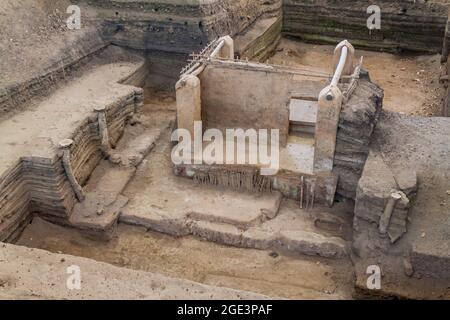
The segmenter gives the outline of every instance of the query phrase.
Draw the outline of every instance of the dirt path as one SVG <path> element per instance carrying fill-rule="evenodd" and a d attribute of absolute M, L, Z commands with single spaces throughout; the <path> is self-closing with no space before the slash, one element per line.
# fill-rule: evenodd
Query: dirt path
<path fill-rule="evenodd" d="M 384 108 L 388 110 L 412 115 L 431 116 L 440 116 L 445 90 L 439 83 L 440 67 L 440 55 L 401 56 L 385 53 L 357 50 L 357 56 L 364 56 L 364 68 L 370 72 L 372 80 L 378 83 L 385 91 Z M 315 66 L 331 73 L 332 54 L 334 47 L 325 45 L 314 45 L 286 39 L 282 39 L 275 55 L 268 61 L 274 64 Z"/>

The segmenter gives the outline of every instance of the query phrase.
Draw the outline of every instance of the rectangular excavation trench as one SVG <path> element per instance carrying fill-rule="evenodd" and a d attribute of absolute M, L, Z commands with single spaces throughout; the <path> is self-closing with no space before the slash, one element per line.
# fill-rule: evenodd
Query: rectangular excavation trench
<path fill-rule="evenodd" d="M 22 246 L 89 258 L 126 268 L 158 273 L 172 277 L 186 279 L 210 285 L 246 290 L 277 297 L 297 299 L 340 299 L 351 298 L 353 287 L 353 275 L 351 271 L 350 262 L 347 258 L 337 259 L 328 259 L 315 256 L 300 255 L 281 248 L 275 248 L 262 250 L 229 246 L 218 244 L 193 236 L 175 237 L 152 231 L 147 228 L 120 223 L 112 239 L 108 241 L 100 240 L 76 229 L 53 224 L 35 216 L 15 244 Z M 125 134 L 117 144 L 118 148 L 127 141 L 128 131 L 135 132 L 142 123 L 149 128 L 157 127 L 164 128 L 174 122 L 176 113 L 174 95 L 169 78 L 155 86 L 155 80 L 150 73 L 149 86 L 144 89 L 144 104 L 137 124 L 125 126 Z M 84 186 L 87 193 L 100 186 L 98 180 L 104 170 L 109 168 L 101 161 Z"/>
<path fill-rule="evenodd" d="M 105 242 L 89 239 L 76 230 L 54 225 L 35 217 L 16 243 L 20 245 L 86 257 L 123 267 L 166 274 L 173 277 L 189 279 L 203 283 L 252 291 L 269 295 L 287 298 L 350 298 L 353 291 L 353 276 L 350 262 L 347 258 L 338 260 L 304 256 L 277 249 L 256 250 L 231 247 L 200 240 L 191 236 L 177 238 L 151 231 L 144 227 L 132 226 L 120 223 L 116 234 L 111 241 Z M 172 86 L 170 82 L 165 85 L 154 87 L 158 80 L 152 79 L 152 86 L 145 89 L 145 104 L 143 108 L 143 121 L 150 121 L 152 126 L 158 126 L 175 120 L 175 112 L 174 93 L 164 89 Z M 308 53 L 299 57 L 299 52 L 303 55 L 304 46 L 319 54 L 326 55 L 329 48 L 325 47 L 313 48 L 305 44 L 295 44 L 284 39 L 279 47 L 283 50 L 270 59 L 276 61 L 283 55 L 287 56 L 287 63 L 297 63 L 301 59 L 306 60 L 310 59 Z M 414 77 L 413 64 L 418 60 L 422 65 L 434 68 L 433 59 L 420 58 L 399 58 L 402 66 L 394 70 L 390 69 L 393 75 L 401 74 L 403 78 Z M 398 62 L 396 58 L 380 54 L 380 60 Z M 398 107 L 396 95 L 392 95 L 390 99 L 392 108 Z M 370 55 L 373 65 L 379 64 L 376 54 Z M 418 108 L 410 112 L 425 112 Z M 418 76 L 428 72 L 421 72 Z M 390 82 L 385 78 L 381 80 Z M 413 79 L 414 84 L 419 83 Z"/>

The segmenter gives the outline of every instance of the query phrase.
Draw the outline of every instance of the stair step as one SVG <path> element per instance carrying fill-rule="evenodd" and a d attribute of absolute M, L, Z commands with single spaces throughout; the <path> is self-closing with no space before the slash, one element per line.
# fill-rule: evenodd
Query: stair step
<path fill-rule="evenodd" d="M 315 134 L 315 127 L 314 125 L 304 124 L 300 124 L 292 123 L 292 121 L 289 128 L 291 136 L 292 135 L 301 134 L 303 133 L 313 135 Z"/>
<path fill-rule="evenodd" d="M 104 160 L 96 169 L 91 180 L 96 180 L 97 176 L 103 174 L 98 181 L 92 181 L 95 185 L 88 185 L 88 189 L 94 189 L 90 192 L 86 193 L 86 199 L 82 202 L 76 204 L 70 217 L 69 221 L 72 226 L 82 230 L 89 231 L 90 234 L 99 233 L 108 237 L 112 234 L 121 210 L 129 200 L 122 196 L 121 193 L 135 173 L 135 168 L 127 168 L 113 167 L 111 164 Z"/>
<path fill-rule="evenodd" d="M 161 134 L 161 130 L 129 127 L 122 138 L 117 147 L 111 154 L 108 161 L 104 160 L 99 164 L 92 174 L 87 186 L 85 188 L 86 192 L 86 199 L 81 203 L 76 204 L 69 220 L 71 225 L 84 231 L 89 235 L 99 236 L 105 238 L 110 238 L 114 231 L 122 209 L 128 202 L 128 198 L 124 197 L 122 193 L 129 182 L 135 174 L 136 168 L 151 151 L 154 147 Z"/>
<path fill-rule="evenodd" d="M 154 129 L 148 130 L 143 133 L 139 135 L 131 131 L 133 130 L 131 126 L 115 150 L 111 153 L 110 160 L 112 163 L 117 164 L 121 166 L 128 167 L 132 166 L 135 167 L 140 164 L 145 156 L 154 148 L 156 140 L 157 140 L 162 132 L 158 129 Z"/>

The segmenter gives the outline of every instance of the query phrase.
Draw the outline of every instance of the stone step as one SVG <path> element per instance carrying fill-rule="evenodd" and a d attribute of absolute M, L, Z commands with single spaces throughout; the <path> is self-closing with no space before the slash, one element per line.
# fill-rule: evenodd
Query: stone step
<path fill-rule="evenodd" d="M 315 126 L 317 119 L 318 105 L 318 101 L 305 100 L 299 99 L 291 99 L 289 107 L 290 111 L 289 120 L 292 123 L 313 126 Z"/>
<path fill-rule="evenodd" d="M 121 195 L 126 186 L 135 174 L 136 168 L 153 148 L 156 141 L 160 136 L 161 131 L 158 129 L 153 129 L 145 130 L 145 128 L 128 126 L 125 131 L 125 135 L 119 142 L 116 149 L 111 154 L 110 161 L 103 160 L 98 167 L 94 170 L 86 187 L 87 192 L 85 201 L 76 204 L 69 220 L 71 225 L 82 230 L 89 235 L 110 238 L 114 232 L 121 210 L 128 203 L 128 198 Z"/>
<path fill-rule="evenodd" d="M 96 235 L 108 237 L 112 236 L 116 223 L 119 217 L 120 211 L 127 203 L 128 199 L 120 195 L 126 185 L 133 176 L 135 172 L 135 168 L 116 168 L 112 167 L 104 160 L 94 171 L 92 179 L 96 179 L 96 176 L 100 175 L 99 171 L 105 171 L 98 181 L 95 181 L 96 186 L 92 191 L 87 193 L 84 201 L 76 204 L 72 213 L 69 219 L 71 226 L 82 230 L 91 235 Z"/>
<path fill-rule="evenodd" d="M 290 123 L 289 130 L 290 135 L 313 134 L 315 133 L 315 129 L 317 118 L 318 103 L 317 99 L 311 99 L 291 98 L 289 107 L 290 109 L 290 114 L 289 119 Z"/>
<path fill-rule="evenodd" d="M 113 163 L 125 167 L 137 167 L 141 163 L 143 159 L 151 150 L 155 145 L 156 140 L 157 140 L 162 132 L 158 129 L 151 129 L 146 131 L 142 134 L 138 134 L 132 130 L 136 127 L 129 126 L 125 135 L 126 135 L 123 140 L 113 152 L 112 150 L 109 160 Z"/>
<path fill-rule="evenodd" d="M 136 210 L 127 205 L 120 218 L 120 222 L 147 227 L 151 230 L 168 234 L 174 236 L 182 236 L 193 235 L 205 240 L 227 245 L 239 247 L 260 249 L 264 250 L 272 248 L 277 248 L 301 254 L 317 256 L 328 258 L 342 258 L 348 254 L 346 241 L 339 237 L 326 234 L 315 228 L 313 218 L 298 216 L 298 213 L 285 207 L 276 218 L 248 228 L 243 228 L 239 223 L 227 222 L 215 222 L 196 216 L 194 220 L 187 214 L 183 217 L 172 215 L 167 211 L 149 208 L 146 214 L 138 214 Z"/>
<path fill-rule="evenodd" d="M 151 230 L 179 237 L 193 235 L 206 240 L 239 247 L 266 249 L 271 247 L 284 249 L 299 253 L 334 258 L 345 257 L 347 250 L 347 242 L 341 238 L 322 231 L 315 226 L 315 219 L 305 210 L 298 209 L 298 202 L 292 201 L 286 207 L 279 192 L 252 193 L 242 190 L 238 191 L 208 184 L 199 184 L 192 180 L 174 175 L 170 158 L 170 143 L 163 143 L 164 139 L 160 139 L 161 143 L 146 158 L 138 168 L 135 177 L 122 194 L 130 199 L 119 218 L 119 222 L 146 227 Z M 317 205 L 317 211 L 321 207 Z"/>
<path fill-rule="evenodd" d="M 303 135 L 301 134 L 314 135 L 315 133 L 315 125 L 305 124 L 304 123 L 290 122 L 289 133 L 289 135 Z"/>

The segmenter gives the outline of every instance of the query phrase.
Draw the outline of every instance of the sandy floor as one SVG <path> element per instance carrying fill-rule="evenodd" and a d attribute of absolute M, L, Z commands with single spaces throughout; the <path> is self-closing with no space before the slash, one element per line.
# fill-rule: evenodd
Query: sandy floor
<path fill-rule="evenodd" d="M 273 296 L 296 299 L 334 299 L 351 298 L 353 283 L 353 275 L 350 263 L 346 260 L 328 260 L 316 258 L 291 256 L 276 252 L 234 248 L 197 240 L 191 237 L 175 238 L 156 233 L 148 232 L 144 229 L 120 224 L 115 238 L 109 242 L 100 242 L 87 239 L 74 230 L 53 225 L 36 218 L 33 223 L 24 233 L 17 244 L 42 249 L 53 252 L 85 257 L 119 266 L 158 273 L 173 277 L 191 280 L 211 285 L 241 289 Z"/>
<path fill-rule="evenodd" d="M 412 115 L 433 116 L 440 116 L 445 90 L 439 83 L 440 67 L 440 55 L 423 55 L 415 56 L 399 55 L 361 50 L 357 50 L 357 56 L 364 56 L 364 68 L 370 72 L 372 80 L 378 83 L 385 90 L 384 109 Z M 332 54 L 334 47 L 325 45 L 313 45 L 287 39 L 282 39 L 275 55 L 268 62 L 280 65 L 302 65 L 319 67 L 331 73 Z"/>

